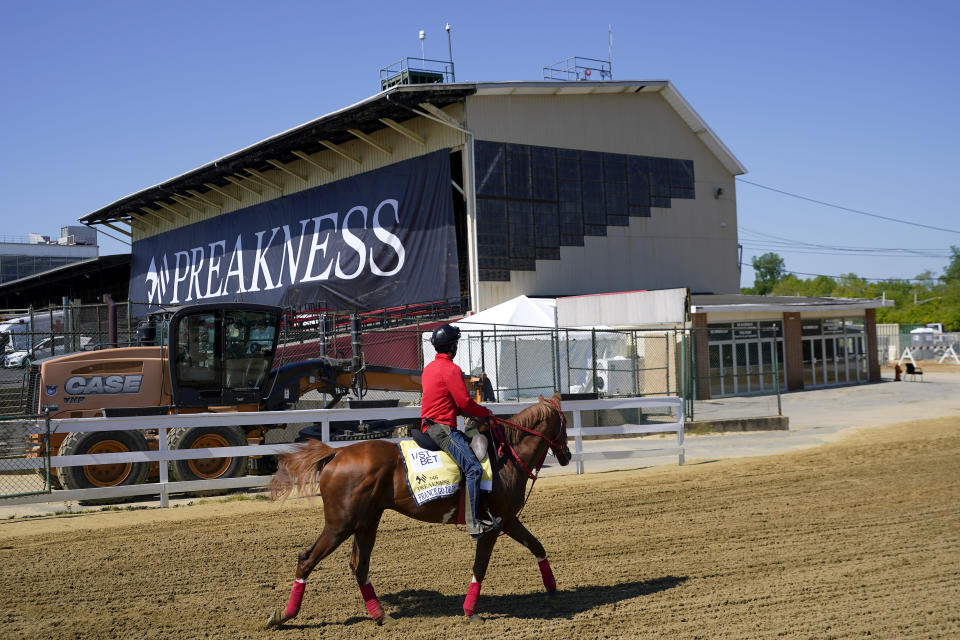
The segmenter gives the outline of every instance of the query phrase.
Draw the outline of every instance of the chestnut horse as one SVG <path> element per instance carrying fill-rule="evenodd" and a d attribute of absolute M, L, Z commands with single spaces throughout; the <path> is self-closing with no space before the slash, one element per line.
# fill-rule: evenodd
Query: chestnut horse
<path fill-rule="evenodd" d="M 391 620 L 384 613 L 368 577 L 370 558 L 382 514 L 387 508 L 423 522 L 455 524 L 459 495 L 436 499 L 418 507 L 410 492 L 400 448 L 396 444 L 381 440 L 362 441 L 337 450 L 318 440 L 309 440 L 299 452 L 284 455 L 270 484 L 272 500 L 295 494 L 315 495 L 318 490 L 323 499 L 325 523 L 319 539 L 299 554 L 294 585 L 286 609 L 276 609 L 266 622 L 268 627 L 279 626 L 299 613 L 306 580 L 318 563 L 353 534 L 354 540 L 350 564 L 371 617 L 379 623 Z M 567 443 L 566 423 L 560 408 L 560 396 L 558 392 L 551 400 L 542 398 L 508 420 L 496 419 L 492 429 L 493 443 L 489 453 L 494 460 L 493 490 L 486 502 L 489 511 L 502 519 L 500 529 L 487 532 L 478 537 L 471 581 L 463 606 L 465 615 L 475 620 L 480 588 L 498 535 L 501 531 L 529 549 L 537 559 L 544 585 L 551 596 L 557 588 L 543 545 L 519 522 L 518 515 L 525 502 L 525 489 L 528 479 L 534 479 L 550 447 L 561 465 L 569 464 L 571 456 Z"/>

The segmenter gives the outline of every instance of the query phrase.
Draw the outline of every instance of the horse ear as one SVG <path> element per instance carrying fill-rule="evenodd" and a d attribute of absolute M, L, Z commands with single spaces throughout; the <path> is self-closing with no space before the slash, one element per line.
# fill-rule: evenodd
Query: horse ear
<path fill-rule="evenodd" d="M 542 394 L 539 394 L 539 402 L 543 402 L 544 400 L 544 398 Z"/>

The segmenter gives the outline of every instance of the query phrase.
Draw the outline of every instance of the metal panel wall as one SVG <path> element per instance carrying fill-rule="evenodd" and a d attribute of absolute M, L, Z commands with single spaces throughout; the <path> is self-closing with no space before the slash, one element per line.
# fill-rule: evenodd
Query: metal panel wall
<path fill-rule="evenodd" d="M 731 293 L 739 291 L 735 182 L 733 176 L 656 91 L 625 94 L 599 95 L 480 95 L 467 98 L 467 124 L 476 139 L 604 152 L 692 159 L 696 167 L 696 200 L 674 200 L 670 209 L 653 208 L 651 218 L 631 218 L 628 227 L 608 227 L 606 237 L 587 237 L 583 247 L 561 247 L 560 261 L 537 260 L 536 271 L 512 271 L 510 282 L 479 282 L 477 308 L 486 308 L 519 295 L 571 295 L 644 289 L 688 288 L 693 292 Z"/>

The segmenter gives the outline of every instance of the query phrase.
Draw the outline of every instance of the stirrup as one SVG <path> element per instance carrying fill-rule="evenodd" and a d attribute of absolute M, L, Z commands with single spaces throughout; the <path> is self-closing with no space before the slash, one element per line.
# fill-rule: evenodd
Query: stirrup
<path fill-rule="evenodd" d="M 472 538 L 477 539 L 488 532 L 496 530 L 500 528 L 502 522 L 501 518 L 489 515 L 489 519 L 478 519 L 477 522 L 480 528 L 480 530 L 476 532 L 468 532 Z"/>

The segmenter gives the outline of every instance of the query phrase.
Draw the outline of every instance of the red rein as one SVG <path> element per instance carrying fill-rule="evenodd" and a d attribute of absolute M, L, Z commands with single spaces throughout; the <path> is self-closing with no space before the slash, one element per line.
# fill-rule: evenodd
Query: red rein
<path fill-rule="evenodd" d="M 535 466 L 535 470 L 531 471 L 523 462 L 515 450 L 507 441 L 502 429 L 494 428 L 494 434 L 500 441 L 498 452 L 498 456 L 502 454 L 503 445 L 507 446 L 514 459 L 517 463 L 525 472 L 530 479 L 535 481 L 545 459 L 547 453 L 546 449 Z M 498 423 L 508 425 L 516 429 L 539 437 L 543 439 L 548 443 L 549 447 L 555 450 L 562 448 L 565 444 L 552 440 L 542 433 L 516 423 L 492 416 L 495 425 Z M 547 399 L 554 407 L 557 411 L 561 422 L 561 433 L 564 433 L 565 422 L 565 418 L 558 404 L 553 399 Z"/>

